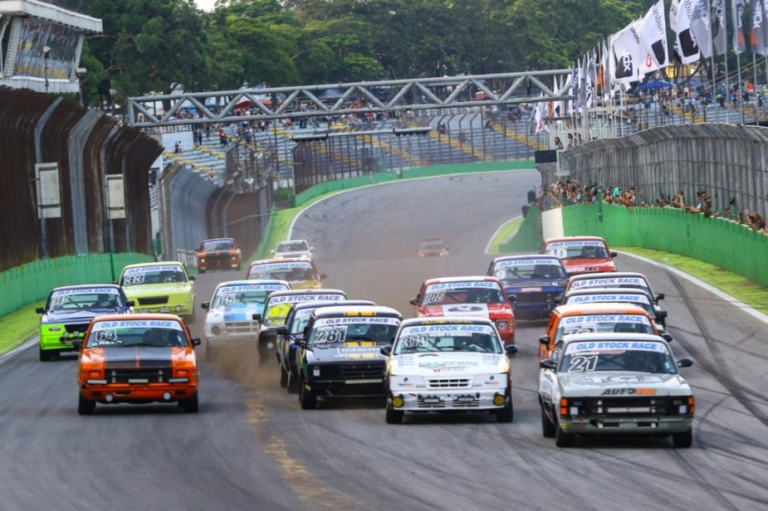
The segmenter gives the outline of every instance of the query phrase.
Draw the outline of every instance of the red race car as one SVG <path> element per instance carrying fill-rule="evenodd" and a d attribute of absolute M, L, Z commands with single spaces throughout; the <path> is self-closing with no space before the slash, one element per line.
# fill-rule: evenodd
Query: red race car
<path fill-rule="evenodd" d="M 591 236 L 573 236 L 575 237 L 552 238 L 545 241 L 541 248 L 540 253 L 556 256 L 561 260 L 569 276 L 587 273 L 604 272 L 614 272 L 616 269 L 613 259 L 618 253 L 610 251 L 608 246 L 602 238 Z"/>

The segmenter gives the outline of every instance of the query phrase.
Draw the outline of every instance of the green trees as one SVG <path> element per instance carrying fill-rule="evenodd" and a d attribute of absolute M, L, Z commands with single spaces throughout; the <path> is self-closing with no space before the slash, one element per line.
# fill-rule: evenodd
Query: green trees
<path fill-rule="evenodd" d="M 648 1 L 595 0 L 220 0 L 214 12 L 197 11 L 190 0 L 89 0 L 90 14 L 104 20 L 104 33 L 89 38 L 82 62 L 89 69 L 84 96 L 92 103 L 115 88 L 118 98 L 152 92 L 167 93 L 180 83 L 187 90 L 233 89 L 263 83 L 272 86 L 472 73 L 486 73 L 568 66 L 575 58 L 643 12 Z"/>

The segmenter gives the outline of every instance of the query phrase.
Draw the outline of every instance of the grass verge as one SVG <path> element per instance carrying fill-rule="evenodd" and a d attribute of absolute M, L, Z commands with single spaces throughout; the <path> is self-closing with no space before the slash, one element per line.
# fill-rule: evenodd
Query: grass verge
<path fill-rule="evenodd" d="M 3 354 L 20 345 L 34 334 L 37 330 L 39 325 L 40 317 L 35 311 L 36 307 L 41 307 L 45 305 L 45 299 L 25 306 L 1 318 L 0 319 L 0 330 L 3 334 L 0 338 L 0 354 Z"/>
<path fill-rule="evenodd" d="M 650 249 L 635 247 L 612 247 L 618 250 L 638 255 L 670 266 L 685 272 L 715 287 L 764 314 L 768 314 L 768 287 L 752 282 L 743 277 L 722 269 L 714 265 L 676 254 Z"/>
<path fill-rule="evenodd" d="M 499 229 L 496 235 L 491 242 L 489 246 L 489 254 L 495 255 L 500 253 L 500 245 L 510 240 L 517 232 L 522 224 L 524 219 L 523 216 L 510 220 Z"/>

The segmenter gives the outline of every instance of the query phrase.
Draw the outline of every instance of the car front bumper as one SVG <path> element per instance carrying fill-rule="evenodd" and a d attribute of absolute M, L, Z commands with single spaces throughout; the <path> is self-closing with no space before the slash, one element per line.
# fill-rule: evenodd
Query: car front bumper
<path fill-rule="evenodd" d="M 403 397 L 403 406 L 394 409 L 405 411 L 466 411 L 489 410 L 499 410 L 503 408 L 509 398 L 505 389 L 488 389 L 478 390 L 470 388 L 464 389 L 436 390 L 425 390 L 417 392 L 395 390 L 390 392 L 389 402 L 392 402 L 394 397 Z M 494 399 L 498 401 L 497 396 L 501 396 L 505 399 L 499 404 L 494 403 Z"/>
<path fill-rule="evenodd" d="M 119 384 L 81 384 L 80 391 L 85 400 L 108 404 L 113 403 L 138 403 L 161 402 L 172 402 L 193 397 L 197 390 L 197 383 L 186 382 L 175 384 L 168 383 L 141 385 Z"/>
<path fill-rule="evenodd" d="M 591 435 L 601 435 L 616 434 L 620 435 L 631 434 L 646 435 L 682 433 L 691 430 L 693 422 L 693 416 L 664 417 L 656 416 L 646 417 L 613 417 L 560 419 L 560 425 L 565 432 L 574 434 Z"/>
<path fill-rule="evenodd" d="M 322 398 L 342 398 L 365 397 L 382 397 L 386 396 L 386 392 L 383 378 L 369 378 L 371 379 L 331 380 L 313 380 L 307 383 L 316 396 Z"/>

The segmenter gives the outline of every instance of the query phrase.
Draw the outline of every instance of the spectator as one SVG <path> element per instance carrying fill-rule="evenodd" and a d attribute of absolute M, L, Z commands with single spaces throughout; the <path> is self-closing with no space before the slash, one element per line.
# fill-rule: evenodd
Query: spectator
<path fill-rule="evenodd" d="M 567 136 L 567 149 L 571 149 L 575 147 L 575 143 L 574 138 L 572 133 L 569 133 Z"/>
<path fill-rule="evenodd" d="M 563 150 L 564 148 L 563 144 L 558 135 L 554 139 L 554 145 L 556 150 Z"/>

